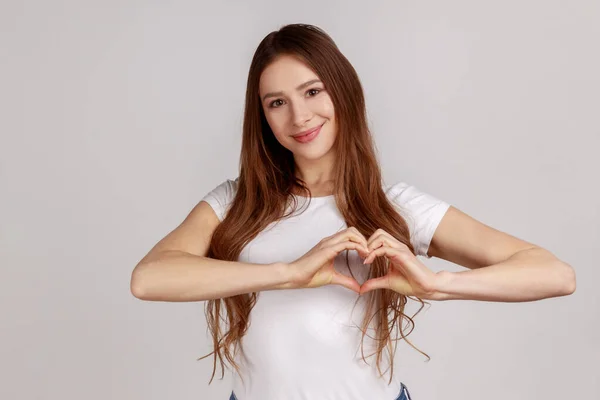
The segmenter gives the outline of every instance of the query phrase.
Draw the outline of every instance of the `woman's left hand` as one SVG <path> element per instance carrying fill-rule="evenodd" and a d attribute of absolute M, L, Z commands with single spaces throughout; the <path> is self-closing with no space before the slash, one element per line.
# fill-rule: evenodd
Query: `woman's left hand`
<path fill-rule="evenodd" d="M 365 258 L 364 263 L 369 265 L 377 256 L 385 256 L 389 261 L 390 265 L 387 274 L 381 277 L 369 279 L 362 284 L 360 290 L 360 295 L 375 289 L 390 289 L 407 296 L 413 296 L 423 299 L 435 300 L 437 292 L 436 288 L 439 277 L 436 273 L 427 268 L 410 250 L 407 246 L 382 229 L 377 229 L 367 241 L 370 254 Z"/>

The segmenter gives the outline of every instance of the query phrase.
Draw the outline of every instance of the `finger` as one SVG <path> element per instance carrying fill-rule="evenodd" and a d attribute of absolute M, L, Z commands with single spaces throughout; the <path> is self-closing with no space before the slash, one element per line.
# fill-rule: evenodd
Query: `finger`
<path fill-rule="evenodd" d="M 378 236 L 373 236 L 369 239 L 368 246 L 369 250 L 371 251 L 384 245 L 391 247 L 400 249 L 405 245 L 394 237 L 387 233 L 384 230 L 382 234 L 381 232 Z"/>
<path fill-rule="evenodd" d="M 352 227 L 338 233 L 330 238 L 329 241 L 332 243 L 339 243 L 340 241 L 347 240 L 362 244 L 366 249 L 367 245 L 367 240 L 356 228 Z"/>
<path fill-rule="evenodd" d="M 390 276 L 389 280 L 390 288 L 401 293 L 412 293 L 412 287 L 406 277 L 410 277 L 414 282 L 427 282 L 431 281 L 431 274 L 436 275 L 431 271 L 422 265 L 409 250 L 400 249 L 400 250 L 387 247 L 382 247 L 373 251 L 371 255 L 364 260 L 364 263 L 367 264 L 373 261 L 375 257 L 383 255 L 389 260 L 391 269 L 388 273 Z"/>
<path fill-rule="evenodd" d="M 328 240 L 328 245 L 334 248 L 339 248 L 341 245 L 341 249 L 337 250 L 338 253 L 347 248 L 359 251 L 365 258 L 369 252 L 368 248 L 360 241 L 360 238 L 353 235 L 351 235 L 346 238 L 341 237 Z M 351 247 L 343 247 L 347 244 Z"/>
<path fill-rule="evenodd" d="M 402 264 L 405 260 L 405 254 L 402 248 L 393 248 L 386 245 L 382 245 L 384 246 L 378 248 L 371 251 L 368 257 L 364 260 L 363 264 L 368 264 L 372 262 L 377 256 L 384 256 L 393 261 L 397 264 Z"/>
<path fill-rule="evenodd" d="M 389 289 L 390 287 L 389 275 L 385 275 L 377 278 L 373 278 L 366 281 L 361 285 L 359 290 L 359 294 L 363 294 L 376 289 Z"/>
<path fill-rule="evenodd" d="M 369 238 L 368 241 L 369 244 L 375 240 L 376 239 L 382 236 L 389 235 L 386 231 L 380 228 L 376 230 L 375 231 Z"/>
<path fill-rule="evenodd" d="M 376 257 L 381 256 L 392 257 L 395 253 L 395 249 L 393 249 L 384 245 L 384 246 L 378 248 L 370 251 L 369 256 L 368 256 L 363 263 L 368 264 L 372 263 L 375 258 Z"/>
<path fill-rule="evenodd" d="M 331 284 L 334 284 L 338 285 L 343 286 L 357 293 L 361 292 L 360 291 L 360 286 L 358 282 L 354 279 L 345 275 L 339 273 L 336 270 L 333 274 Z"/>
<path fill-rule="evenodd" d="M 373 244 L 373 242 L 379 238 L 381 234 L 380 234 L 379 230 L 376 230 L 368 239 L 367 241 L 367 245 L 370 249 L 371 244 Z"/>
<path fill-rule="evenodd" d="M 351 227 L 350 230 L 351 231 L 355 233 L 361 240 L 364 245 L 366 246 L 367 244 L 367 240 L 365 236 L 355 227 Z"/>
<path fill-rule="evenodd" d="M 369 252 L 373 252 L 372 251 L 385 245 L 389 245 L 384 236 L 380 236 L 369 242 L 368 247 Z"/>
<path fill-rule="evenodd" d="M 367 253 L 368 251 L 367 241 L 366 238 L 356 230 L 348 231 L 347 235 L 341 235 L 348 240 L 361 244 L 363 248 Z"/>
<path fill-rule="evenodd" d="M 407 296 L 414 295 L 414 290 L 409 281 L 401 273 L 391 271 L 382 277 L 375 278 L 368 280 L 361 286 L 359 294 L 363 294 L 369 291 L 382 288 L 392 290 L 396 292 Z"/>
<path fill-rule="evenodd" d="M 354 242 L 348 241 L 344 241 L 339 243 L 326 248 L 325 248 L 328 260 L 335 257 L 340 253 L 345 250 L 355 250 L 360 254 L 362 258 L 366 258 L 368 255 L 367 249 L 364 249 L 362 245 Z"/>

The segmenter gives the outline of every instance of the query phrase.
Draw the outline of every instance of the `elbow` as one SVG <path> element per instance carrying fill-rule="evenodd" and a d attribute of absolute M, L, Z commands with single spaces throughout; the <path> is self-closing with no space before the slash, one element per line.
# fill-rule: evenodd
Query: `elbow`
<path fill-rule="evenodd" d="M 143 289 L 140 284 L 133 279 L 132 278 L 130 285 L 130 291 L 133 296 L 139 299 L 144 300 L 144 293 Z"/>
<path fill-rule="evenodd" d="M 561 295 L 565 296 L 570 295 L 574 293 L 576 289 L 576 275 L 574 269 L 569 265 L 565 263 L 561 263 L 561 272 L 562 270 L 561 277 Z"/>
<path fill-rule="evenodd" d="M 138 299 L 143 300 L 148 300 L 147 289 L 144 283 L 144 281 L 139 270 L 139 266 L 134 269 L 131 275 L 130 286 L 130 291 L 132 295 Z"/>

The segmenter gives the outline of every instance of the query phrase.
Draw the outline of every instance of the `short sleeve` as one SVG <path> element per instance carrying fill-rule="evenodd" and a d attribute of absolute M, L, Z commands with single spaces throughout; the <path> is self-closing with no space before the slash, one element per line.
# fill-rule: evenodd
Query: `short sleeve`
<path fill-rule="evenodd" d="M 238 177 L 234 180 L 228 179 L 224 181 L 209 192 L 201 199 L 209 204 L 213 209 L 218 217 L 219 221 L 223 221 L 229 206 L 233 200 L 237 189 Z"/>
<path fill-rule="evenodd" d="M 386 191 L 387 196 L 399 210 L 401 216 L 406 220 L 411 234 L 411 243 L 415 250 L 416 255 L 418 255 L 430 258 L 427 254 L 430 244 L 436 229 L 451 204 L 437 198 L 432 195 L 421 191 L 416 187 L 403 182 L 399 182 L 388 187 Z"/>

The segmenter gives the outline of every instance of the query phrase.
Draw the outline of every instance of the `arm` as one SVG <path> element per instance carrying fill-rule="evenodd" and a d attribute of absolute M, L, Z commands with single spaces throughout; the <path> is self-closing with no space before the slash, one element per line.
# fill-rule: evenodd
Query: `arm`
<path fill-rule="evenodd" d="M 156 244 L 134 269 L 131 276 L 130 290 L 135 297 L 143 300 L 180 302 L 185 301 L 199 301 L 258 291 L 288 288 L 290 271 L 283 263 L 263 264 L 255 264 L 218 260 L 206 257 L 212 234 L 220 222 L 213 209 L 208 203 L 201 201 L 178 227 Z"/>
<path fill-rule="evenodd" d="M 450 207 L 434 234 L 428 254 L 466 267 L 471 270 L 457 272 L 439 271 L 435 285 L 435 299 L 441 300 L 458 299 L 511 302 L 524 302 L 572 294 L 576 287 L 575 273 L 571 266 L 557 258 L 547 250 L 490 227 L 470 217 L 454 207 Z"/>
<path fill-rule="evenodd" d="M 179 251 L 168 251 L 161 254 L 153 261 L 137 265 L 132 278 L 132 292 L 134 296 L 143 300 L 180 302 L 193 301 L 199 301 L 227 297 L 245 293 L 286 288 L 289 281 L 287 270 L 283 264 L 255 264 L 218 260 Z"/>

